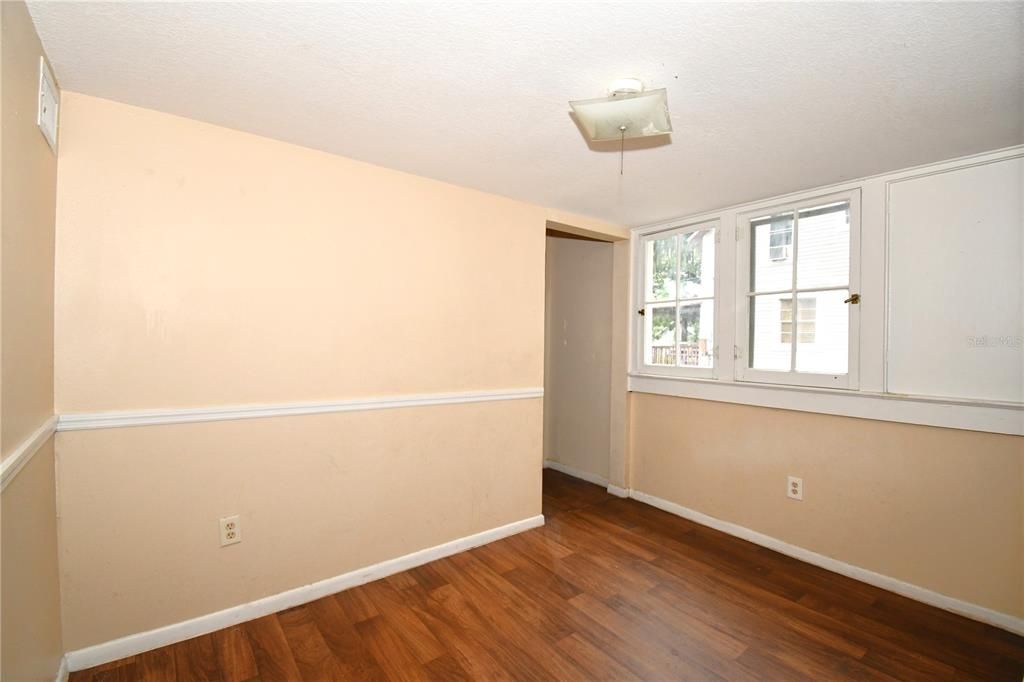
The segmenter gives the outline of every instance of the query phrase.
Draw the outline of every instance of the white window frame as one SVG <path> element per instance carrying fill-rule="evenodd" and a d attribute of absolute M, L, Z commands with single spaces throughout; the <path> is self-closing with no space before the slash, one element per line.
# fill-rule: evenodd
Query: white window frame
<path fill-rule="evenodd" d="M 720 289 L 719 285 L 721 257 L 721 226 L 718 218 L 669 228 L 644 234 L 639 237 L 635 262 L 637 275 L 634 287 L 634 337 L 636 341 L 634 349 L 633 367 L 645 374 L 675 377 L 713 379 L 717 378 L 720 363 L 719 340 L 721 309 L 719 293 Z M 678 303 L 689 299 L 672 299 L 671 301 L 651 302 L 645 300 L 646 286 L 646 250 L 648 242 L 676 235 L 686 234 L 702 230 L 713 230 L 715 239 L 715 281 L 711 296 L 691 299 L 695 301 L 711 300 L 714 305 L 714 344 L 711 350 L 712 364 L 711 368 L 678 366 L 651 365 L 646 362 L 645 315 L 641 314 L 648 304 L 670 303 L 676 306 L 676 312 L 678 316 Z"/>
<path fill-rule="evenodd" d="M 631 392 L 661 395 L 894 422 L 1024 436 L 1024 403 L 888 393 L 886 378 L 889 355 L 891 306 L 886 283 L 892 268 L 887 250 L 891 234 L 888 212 L 889 190 L 894 183 L 936 173 L 943 173 L 1024 156 L 1024 144 L 1012 147 L 844 181 L 833 185 L 807 188 L 788 194 L 718 208 L 631 228 L 629 314 L 636 323 L 635 306 L 643 263 L 638 246 L 643 236 L 685 225 L 720 221 L 716 287 L 717 343 L 719 347 L 716 379 L 659 375 L 643 371 L 638 364 L 639 326 L 630 322 L 629 347 L 630 372 L 626 388 Z M 857 190 L 858 222 L 859 251 L 851 244 L 852 286 L 860 279 L 857 289 L 863 299 L 856 312 L 859 316 L 859 353 L 851 358 L 850 371 L 857 367 L 857 389 L 847 390 L 736 380 L 736 364 L 726 360 L 740 355 L 737 332 L 747 329 L 746 311 L 737 312 L 737 252 L 730 247 L 737 241 L 737 215 L 755 207 L 763 216 L 765 206 L 793 205 L 809 196 L 814 203 L 829 195 Z"/>
<path fill-rule="evenodd" d="M 750 307 L 755 295 L 750 291 L 751 271 L 751 222 L 766 215 L 792 212 L 794 216 L 793 233 L 789 254 L 793 264 L 793 285 L 787 290 L 796 299 L 799 292 L 815 291 L 820 289 L 797 289 L 795 281 L 799 256 L 799 211 L 830 203 L 849 202 L 850 224 L 849 294 L 860 293 L 860 234 L 861 230 L 860 189 L 853 190 L 816 196 L 798 201 L 760 205 L 736 215 L 736 347 L 734 372 L 736 381 L 838 389 L 856 390 L 859 386 L 860 305 L 848 303 L 848 362 L 846 374 L 825 374 L 787 370 L 756 369 L 749 366 L 750 348 Z M 794 300 L 794 316 L 798 304 Z M 828 287 L 819 290 L 836 288 Z"/>

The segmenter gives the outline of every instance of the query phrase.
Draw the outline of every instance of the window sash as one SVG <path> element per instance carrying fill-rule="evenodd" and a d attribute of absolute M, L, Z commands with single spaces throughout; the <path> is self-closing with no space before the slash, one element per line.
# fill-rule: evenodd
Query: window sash
<path fill-rule="evenodd" d="M 718 220 L 713 220 L 670 229 L 644 235 L 639 240 L 638 305 L 645 314 L 637 316 L 635 366 L 645 373 L 702 378 L 714 378 L 717 373 L 718 360 L 717 347 L 719 310 L 717 281 L 720 233 Z M 711 361 L 711 367 L 699 367 L 679 364 L 682 354 L 681 346 L 687 342 L 681 339 L 680 309 L 689 306 L 698 306 L 704 303 L 712 303 L 711 346 L 705 350 Z M 714 244 L 714 257 L 710 263 L 712 276 L 710 289 L 706 288 L 709 283 L 702 280 L 699 295 L 686 295 L 685 284 L 681 270 L 681 263 L 684 259 L 683 236 L 707 230 Z M 671 297 L 659 299 L 650 295 L 648 284 L 650 261 L 648 250 L 653 242 L 675 237 L 677 245 L 675 251 L 675 285 Z M 650 318 L 652 308 L 673 308 L 675 312 L 672 353 L 675 364 L 654 364 L 648 352 L 649 349 L 660 348 L 665 344 L 654 346 L 649 336 L 653 322 Z"/>
<path fill-rule="evenodd" d="M 796 352 L 801 337 L 811 331 L 799 323 L 809 321 L 797 311 L 797 338 L 790 341 L 790 361 L 788 370 L 757 369 L 750 366 L 751 355 L 754 350 L 752 309 L 756 297 L 775 295 L 800 299 L 801 294 L 844 290 L 855 293 L 859 289 L 860 190 L 851 191 L 815 197 L 789 204 L 761 207 L 737 214 L 736 280 L 737 284 L 736 319 L 736 348 L 734 368 L 735 381 L 754 382 L 801 386 L 854 389 L 859 385 L 858 375 L 859 305 L 848 305 L 847 373 L 843 374 L 828 374 L 796 370 Z M 848 259 L 848 282 L 844 285 L 798 288 L 796 282 L 800 246 L 799 221 L 820 213 L 814 210 L 809 216 L 807 209 L 820 209 L 821 214 L 834 211 L 836 204 L 848 203 L 850 251 Z M 774 216 L 794 215 L 794 234 L 789 257 L 792 267 L 792 281 L 788 287 L 754 291 L 754 259 L 753 248 L 756 226 L 770 223 Z M 817 311 L 814 317 L 815 333 L 820 332 L 817 328 Z M 793 332 L 791 319 L 789 333 L 791 340 Z"/>

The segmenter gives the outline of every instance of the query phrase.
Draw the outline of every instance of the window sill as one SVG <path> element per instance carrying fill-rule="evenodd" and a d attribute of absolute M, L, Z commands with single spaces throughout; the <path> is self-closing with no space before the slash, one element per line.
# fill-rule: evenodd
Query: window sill
<path fill-rule="evenodd" d="M 1024 436 L 1024 404 L 990 402 L 878 393 L 844 389 L 800 387 L 694 378 L 672 377 L 633 372 L 629 374 L 628 391 L 664 395 L 877 420 Z"/>

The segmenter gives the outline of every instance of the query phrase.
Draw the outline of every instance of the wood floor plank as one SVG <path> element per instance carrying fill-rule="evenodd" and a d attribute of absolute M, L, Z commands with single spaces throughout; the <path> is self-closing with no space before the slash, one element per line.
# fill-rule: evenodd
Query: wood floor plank
<path fill-rule="evenodd" d="M 951 614 L 810 565 L 628 499 L 613 498 L 602 489 L 547 469 L 544 473 L 545 526 L 254 621 L 71 675 L 71 682 L 126 682 L 158 680 L 245 682 L 316 680 L 632 680 L 951 680 L 1020 681 L 1024 671 L 1024 638 Z"/>
<path fill-rule="evenodd" d="M 455 626 L 468 637 L 479 643 L 498 664 L 511 676 L 517 679 L 538 680 L 547 679 L 548 675 L 540 664 L 535 659 L 532 652 L 527 650 L 530 641 L 522 636 L 528 632 L 518 622 L 507 623 L 502 608 L 494 603 L 470 603 L 460 590 L 453 585 L 448 585 L 431 593 L 432 600 L 442 608 L 440 612 L 434 612 L 438 617 Z"/>
<path fill-rule="evenodd" d="M 375 581 L 364 586 L 369 598 L 382 616 L 407 644 L 420 664 L 425 664 L 445 654 L 446 650 L 419 618 L 400 593 L 386 581 Z"/>
<path fill-rule="evenodd" d="M 404 639 L 390 627 L 383 616 L 377 616 L 359 622 L 355 626 L 368 650 L 378 665 L 386 674 L 389 679 L 405 681 L 427 680 L 429 677 Z"/>
<path fill-rule="evenodd" d="M 538 603 L 503 576 L 494 572 L 470 554 L 451 556 L 451 562 L 461 574 L 470 576 L 470 581 L 475 583 L 475 593 L 482 598 L 485 594 L 491 599 L 500 599 L 505 608 L 513 617 L 520 618 L 533 629 L 547 642 L 554 642 L 571 633 L 571 628 L 557 610 L 549 604 Z"/>
<path fill-rule="evenodd" d="M 728 647 L 728 636 L 719 637 L 709 633 L 716 632 L 713 628 L 703 628 L 690 621 L 684 629 L 675 629 L 661 613 L 660 608 L 656 614 L 637 607 L 620 595 L 605 601 L 606 605 L 626 618 L 637 627 L 648 633 L 652 639 L 703 668 L 725 679 L 739 682 L 743 681 L 752 682 L 753 678 L 740 666 L 733 661 L 737 657 L 747 646 L 737 643 Z M 715 648 L 721 649 L 716 653 Z"/>
<path fill-rule="evenodd" d="M 335 598 L 344 611 L 348 620 L 354 624 L 378 616 L 379 612 L 372 602 L 363 586 L 359 586 L 336 594 Z"/>
<path fill-rule="evenodd" d="M 333 653 L 337 662 L 341 666 L 343 679 L 374 680 L 386 679 L 385 675 L 364 645 L 357 631 L 334 596 L 329 596 L 313 602 L 308 605 L 309 612 L 324 640 Z"/>
<path fill-rule="evenodd" d="M 763 642 L 751 646 L 762 654 L 790 670 L 797 671 L 813 679 L 842 679 L 875 680 L 881 682 L 895 682 L 896 678 L 884 672 L 865 665 L 860 661 L 851 657 L 830 655 L 814 647 L 795 648 L 776 642 L 767 643 Z"/>
<path fill-rule="evenodd" d="M 417 616 L 444 645 L 459 664 L 460 668 L 474 679 L 502 681 L 514 679 L 495 658 L 488 647 L 481 643 L 461 622 L 445 609 L 442 603 L 433 595 L 421 588 L 411 588 L 402 593 L 409 601 Z"/>
<path fill-rule="evenodd" d="M 828 617 L 848 628 L 848 637 L 858 642 L 865 638 L 876 638 L 896 648 L 903 655 L 905 662 L 913 662 L 921 656 L 951 666 L 962 674 L 974 676 L 981 679 L 1016 679 L 1024 669 L 1024 665 L 1017 665 L 998 656 L 986 655 L 972 647 L 959 646 L 936 640 L 913 629 L 907 629 L 855 613 L 827 606 L 823 611 Z M 884 646 L 875 647 L 884 650 Z"/>
<path fill-rule="evenodd" d="M 583 593 L 569 600 L 572 605 L 607 629 L 616 633 L 643 656 L 655 662 L 667 677 L 674 679 L 709 679 L 720 680 L 725 679 L 686 657 L 672 647 L 668 647 L 654 640 L 650 631 L 631 622 L 601 601 L 587 593 Z"/>
<path fill-rule="evenodd" d="M 558 641 L 555 645 L 563 652 L 577 665 L 588 680 L 600 680 L 609 682 L 622 681 L 641 680 L 619 662 L 609 656 L 579 635 L 575 633 Z"/>
<path fill-rule="evenodd" d="M 437 571 L 431 562 L 422 566 L 416 567 L 407 572 L 414 577 L 418 584 L 428 593 L 447 584 L 443 577 Z"/>
<path fill-rule="evenodd" d="M 548 641 L 538 637 L 536 629 L 524 618 L 495 599 L 477 583 L 459 575 L 456 570 L 450 585 L 435 591 L 432 595 L 466 632 L 484 645 L 494 658 L 518 679 L 537 680 L 550 679 L 554 673 L 547 663 L 551 654 Z"/>
<path fill-rule="evenodd" d="M 518 568 L 503 574 L 504 578 L 522 591 L 529 593 L 544 590 L 551 594 L 552 599 L 558 599 L 567 600 L 579 594 L 582 590 L 569 580 L 537 564 L 533 564 Z"/>
<path fill-rule="evenodd" d="M 140 676 L 147 681 L 158 682 L 174 682 L 177 678 L 174 655 L 170 646 L 142 653 L 137 660 L 137 664 Z"/>
<path fill-rule="evenodd" d="M 606 602 L 614 608 L 630 609 L 634 612 L 643 614 L 649 620 L 674 637 L 682 636 L 699 645 L 701 649 L 721 658 L 734 659 L 746 650 L 747 644 L 736 637 L 702 620 L 670 607 L 648 593 L 625 592 Z"/>
<path fill-rule="evenodd" d="M 92 682 L 134 682 L 144 679 L 139 670 L 137 662 L 133 656 L 132 659 L 119 666 L 95 672 L 91 677 Z M 73 678 L 77 681 L 78 678 Z"/>
<path fill-rule="evenodd" d="M 289 644 L 276 615 L 272 614 L 243 624 L 252 649 L 259 677 L 264 682 L 296 682 L 302 679 Z"/>
<path fill-rule="evenodd" d="M 643 679 L 656 679 L 660 677 L 656 668 L 650 666 L 644 658 L 636 655 L 629 645 L 615 634 L 569 604 L 567 600 L 580 593 L 562 578 L 550 572 L 538 564 L 534 564 L 532 569 L 518 569 L 505 574 L 505 578 L 544 603 L 550 608 L 558 607 L 562 616 L 575 633 L 611 656 L 633 674 Z M 569 584 L 569 592 L 564 586 Z"/>
<path fill-rule="evenodd" d="M 287 641 L 300 674 L 304 682 L 325 682 L 342 679 L 344 671 L 326 642 L 311 614 L 308 606 L 302 605 L 277 614 L 280 625 Z"/>
<path fill-rule="evenodd" d="M 197 682 L 221 682 L 222 678 L 220 667 L 212 635 L 207 634 L 172 645 L 170 649 L 173 653 L 175 663 L 176 675 L 177 680 L 191 680 Z"/>
<path fill-rule="evenodd" d="M 437 658 L 423 666 L 428 679 L 438 682 L 446 682 L 450 681 L 454 682 L 463 681 L 467 682 L 473 679 L 452 654 L 446 654 Z"/>
<path fill-rule="evenodd" d="M 212 640 L 222 677 L 225 682 L 247 682 L 258 675 L 256 663 L 249 640 L 242 626 L 234 626 L 212 633 Z"/>
<path fill-rule="evenodd" d="M 405 589 L 419 584 L 417 580 L 407 571 L 386 576 L 385 581 L 397 590 Z"/>
<path fill-rule="evenodd" d="M 505 543 L 491 543 L 473 549 L 468 552 L 497 573 L 502 574 L 515 569 L 530 560 L 516 552 L 511 551 Z"/>

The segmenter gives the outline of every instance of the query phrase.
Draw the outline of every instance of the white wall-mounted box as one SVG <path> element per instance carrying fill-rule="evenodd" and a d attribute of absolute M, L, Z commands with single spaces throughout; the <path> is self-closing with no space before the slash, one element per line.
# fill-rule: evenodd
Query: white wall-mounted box
<path fill-rule="evenodd" d="M 57 151 L 57 140 L 59 105 L 59 93 L 52 73 L 46 63 L 45 59 L 41 55 L 40 62 L 38 111 L 37 114 L 37 124 L 54 153 Z"/>

